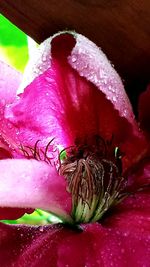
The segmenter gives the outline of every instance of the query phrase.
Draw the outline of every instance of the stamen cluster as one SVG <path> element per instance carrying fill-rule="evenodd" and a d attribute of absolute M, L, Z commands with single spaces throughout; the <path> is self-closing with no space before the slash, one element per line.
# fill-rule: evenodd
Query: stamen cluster
<path fill-rule="evenodd" d="M 119 149 L 115 147 L 112 155 L 112 144 L 104 141 L 101 137 L 96 136 L 94 140 L 96 140 L 95 144 L 91 146 L 86 144 L 73 147 L 66 149 L 66 157 L 62 160 L 60 170 L 60 174 L 65 176 L 68 186 L 68 190 L 72 195 L 72 200 L 73 204 L 72 215 L 73 218 L 76 223 L 98 221 L 109 208 L 120 200 L 123 195 L 122 192 L 124 188 L 125 184 L 125 180 L 121 174 L 121 157 L 119 153 Z"/>

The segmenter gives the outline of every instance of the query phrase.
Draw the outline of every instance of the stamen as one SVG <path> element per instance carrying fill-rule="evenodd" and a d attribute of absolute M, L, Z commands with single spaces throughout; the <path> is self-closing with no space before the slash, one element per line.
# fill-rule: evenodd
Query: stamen
<path fill-rule="evenodd" d="M 23 153 L 25 157 L 30 158 L 30 154 L 29 156 L 28 150 L 27 152 L 24 147 L 23 147 L 21 143 L 20 149 Z"/>
<path fill-rule="evenodd" d="M 48 150 L 54 139 L 54 138 L 51 140 L 50 140 L 45 149 L 44 154 L 44 160 L 46 161 L 48 159 L 49 160 L 48 156 L 47 158 L 48 151 Z"/>
<path fill-rule="evenodd" d="M 65 177 L 68 185 L 67 189 L 72 195 L 72 199 L 73 205 L 72 214 L 73 220 L 77 223 L 95 221 L 99 220 L 107 210 L 119 200 L 125 185 L 125 179 L 121 176 L 122 165 L 121 158 L 121 154 L 118 147 L 114 148 L 113 156 L 109 149 L 108 144 L 101 138 L 96 136 L 95 143 L 89 146 L 86 144 L 68 148 L 65 150 L 66 156 L 61 162 L 59 173 Z M 112 145 L 109 144 L 112 150 Z M 60 156 L 61 157 L 61 151 Z"/>
<path fill-rule="evenodd" d="M 34 147 L 20 145 L 20 149 L 23 153 L 26 158 L 31 159 L 31 158 L 35 159 L 39 161 L 44 161 L 48 164 L 51 164 L 53 159 L 53 158 L 49 156 L 49 150 L 54 153 L 56 151 L 52 150 L 51 146 L 54 139 L 53 137 L 53 139 L 49 141 L 45 148 L 45 149 L 40 148 L 42 147 L 38 147 L 40 142 L 42 141 L 38 140 L 37 140 L 34 146 Z"/>

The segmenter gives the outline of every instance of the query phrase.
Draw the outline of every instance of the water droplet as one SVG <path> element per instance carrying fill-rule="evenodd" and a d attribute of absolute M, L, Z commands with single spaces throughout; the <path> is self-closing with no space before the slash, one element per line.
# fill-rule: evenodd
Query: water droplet
<path fill-rule="evenodd" d="M 77 57 L 73 55 L 71 58 L 71 59 L 73 63 L 77 61 Z"/>
<path fill-rule="evenodd" d="M 49 77 L 45 77 L 45 79 L 48 83 L 52 83 L 53 81 L 53 79 Z"/>
<path fill-rule="evenodd" d="M 115 103 L 116 99 L 117 101 L 116 96 L 113 96 L 112 98 Z"/>
<path fill-rule="evenodd" d="M 84 75 L 84 73 L 82 72 L 80 72 L 80 76 L 83 77 Z"/>
<path fill-rule="evenodd" d="M 97 75 L 93 75 L 92 79 L 93 77 L 92 81 L 93 80 L 94 84 L 95 83 L 99 82 L 98 81 Z"/>
<path fill-rule="evenodd" d="M 46 61 L 46 57 L 47 56 L 43 55 L 42 60 L 44 63 Z"/>
<path fill-rule="evenodd" d="M 127 114 L 127 110 L 124 110 L 124 113 L 123 113 L 125 117 Z"/>
<path fill-rule="evenodd" d="M 42 71 L 42 66 L 40 64 L 39 69 L 40 70 Z"/>
<path fill-rule="evenodd" d="M 124 236 L 126 237 L 130 234 L 128 232 L 124 232 Z"/>
<path fill-rule="evenodd" d="M 39 226 L 39 231 L 42 232 L 44 231 L 44 227 L 42 225 L 40 228 Z"/>
<path fill-rule="evenodd" d="M 105 79 L 104 78 L 103 82 L 106 86 L 107 84 L 107 80 Z"/>

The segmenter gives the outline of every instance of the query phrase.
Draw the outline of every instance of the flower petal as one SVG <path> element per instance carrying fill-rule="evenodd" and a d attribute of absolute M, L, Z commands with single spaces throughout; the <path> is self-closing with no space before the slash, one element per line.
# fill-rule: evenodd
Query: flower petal
<path fill-rule="evenodd" d="M 123 212 L 121 211 L 107 218 L 103 224 L 96 223 L 84 225 L 82 226 L 83 230 L 82 232 L 58 225 L 35 227 L 0 225 L 0 261 L 4 267 L 10 266 L 25 267 L 31 266 L 38 267 L 43 265 L 45 267 L 53 266 L 62 267 L 66 266 L 71 267 L 81 267 L 85 266 L 90 267 L 108 267 L 112 266 L 121 267 L 126 267 L 130 263 L 131 266 L 136 267 L 149 266 L 150 258 L 150 223 L 149 210 L 143 211 L 135 208 L 133 211 L 132 208 Z"/>
<path fill-rule="evenodd" d="M 0 220 L 13 220 L 17 219 L 21 217 L 26 213 L 31 213 L 35 210 L 31 209 L 27 209 L 11 208 L 0 208 Z"/>
<path fill-rule="evenodd" d="M 47 210 L 57 214 L 65 220 L 72 220 L 69 216 L 71 209 L 71 199 L 70 195 L 66 190 L 66 182 L 63 177 L 58 175 L 55 168 L 43 162 L 39 162 L 35 160 L 12 159 L 2 160 L 0 162 L 1 177 L 0 178 L 0 207 L 31 208 L 39 208 Z"/>
<path fill-rule="evenodd" d="M 31 209 L 22 209 L 16 208 L 18 209 L 12 208 L 0 208 L 0 220 L 5 219 L 10 219 L 8 220 L 13 219 L 11 220 L 16 219 L 22 216 L 26 213 L 30 213 L 34 211 Z M 0 160 L 5 159 L 12 158 L 12 155 L 10 151 L 9 152 L 9 147 L 7 145 L 0 142 Z"/>
<path fill-rule="evenodd" d="M 1 149 L 0 154 L 0 158 L 3 158 L 1 157 L 3 151 L 3 156 L 5 154 L 6 158 L 7 157 L 9 153 L 9 157 L 11 156 L 11 152 L 7 145 L 8 139 L 13 139 L 13 136 L 15 139 L 15 135 L 14 130 L 12 132 L 12 126 L 9 122 L 5 120 L 4 115 L 4 109 L 6 104 L 9 104 L 13 102 L 16 97 L 16 92 L 18 88 L 21 81 L 22 75 L 17 71 L 5 63 L 1 61 L 0 62 L 0 145 Z M 2 151 L 2 147 L 3 149 L 4 147 L 6 153 L 4 153 L 4 150 Z M 9 143 L 11 142 L 10 140 Z"/>
<path fill-rule="evenodd" d="M 150 138 L 150 85 L 149 85 L 146 91 L 141 94 L 139 100 L 139 119 L 141 127 L 145 132 L 146 134 L 147 132 L 147 137 Z"/>
<path fill-rule="evenodd" d="M 0 107 L 6 104 L 13 102 L 14 98 L 15 100 L 16 92 L 20 84 L 22 76 L 21 73 L 20 73 L 5 63 L 0 60 Z"/>
<path fill-rule="evenodd" d="M 2 138 L 0 141 L 0 161 L 1 159 L 12 158 L 11 152 L 9 151 L 9 147 L 1 142 Z"/>
<path fill-rule="evenodd" d="M 22 90 L 36 78 L 50 68 L 53 68 L 52 63 L 54 58 L 56 58 L 58 62 L 57 65 L 63 64 L 66 59 L 70 65 L 82 76 L 84 77 L 93 84 L 101 91 L 105 94 L 107 99 L 111 101 L 115 107 L 115 109 L 119 111 L 119 115 L 124 117 L 133 124 L 134 122 L 134 117 L 131 105 L 128 98 L 126 94 L 121 80 L 119 76 L 105 55 L 100 48 L 99 48 L 92 42 L 82 35 L 74 32 L 69 32 L 61 32 L 47 39 L 40 45 L 35 54 L 30 60 L 26 68 L 25 73 L 23 77 L 23 81 L 20 86 Z M 77 92 L 73 90 L 74 95 L 78 93 Z M 62 77 L 64 73 L 62 70 Z"/>
<path fill-rule="evenodd" d="M 142 189 L 150 187 L 150 162 L 148 159 L 146 162 L 146 160 L 142 162 L 138 165 L 134 171 L 134 173 L 128 177 L 128 183 L 127 187 L 130 193 L 131 192 L 135 192 L 137 190 L 142 190 Z"/>
<path fill-rule="evenodd" d="M 64 148 L 68 146 L 74 145 L 76 139 L 87 139 L 93 135 L 101 135 L 104 139 L 109 140 L 114 136 L 115 141 L 115 145 L 120 147 L 125 154 L 124 161 L 125 168 L 140 157 L 143 150 L 144 143 L 142 134 L 139 131 L 134 119 L 131 106 L 125 92 L 121 81 L 118 75 L 99 48 L 83 36 L 71 33 L 54 36 L 52 40 L 51 57 L 50 63 L 50 54 L 45 54 L 46 52 L 50 53 L 50 48 L 47 49 L 48 40 L 46 43 L 45 51 L 41 56 L 41 60 L 36 71 L 35 77 L 39 74 L 38 67 L 41 73 L 25 90 L 20 99 L 7 109 L 6 116 L 17 130 L 17 137 L 20 143 L 33 147 L 37 140 L 42 140 L 44 146 L 46 146 L 50 139 L 55 138 L 55 143 Z"/>

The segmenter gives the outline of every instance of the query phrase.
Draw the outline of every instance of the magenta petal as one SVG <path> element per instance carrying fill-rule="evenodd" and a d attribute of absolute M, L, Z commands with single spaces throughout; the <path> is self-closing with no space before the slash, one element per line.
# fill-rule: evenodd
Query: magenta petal
<path fill-rule="evenodd" d="M 41 45 L 42 49 L 39 53 L 38 60 L 33 66 L 33 72 L 31 71 L 32 78 L 37 76 L 20 97 L 14 104 L 7 108 L 6 116 L 13 125 L 17 132 L 16 138 L 16 142 L 33 147 L 37 140 L 42 140 L 41 145 L 46 146 L 49 141 L 53 138 L 56 145 L 59 145 L 64 148 L 74 144 L 76 139 L 84 139 L 97 134 L 109 140 L 114 136 L 116 146 L 119 146 L 126 156 L 123 158 L 125 167 L 132 164 L 135 160 L 139 159 L 145 145 L 142 135 L 139 131 L 135 121 L 129 101 L 125 93 L 121 80 L 101 50 L 94 44 L 84 37 L 77 34 L 70 33 L 66 34 L 61 34 L 50 39 L 52 47 L 51 51 L 47 40 Z M 45 51 L 43 48 L 45 44 Z"/>
<path fill-rule="evenodd" d="M 150 138 L 150 85 L 149 85 L 146 91 L 141 94 L 139 100 L 139 119 L 141 127 L 145 132 L 146 133 L 148 138 Z"/>
<path fill-rule="evenodd" d="M 1 144 L 1 142 L 4 143 L 5 139 L 8 143 L 8 140 L 15 136 L 14 129 L 12 132 L 12 127 L 4 118 L 4 109 L 6 104 L 9 104 L 13 102 L 16 97 L 16 93 L 17 89 L 18 88 L 21 81 L 22 75 L 17 71 L 5 63 L 1 61 L 0 60 L 0 147 L 2 147 Z M 0 150 L 0 158 L 2 158 L 1 154 L 2 154 Z M 11 137 L 11 138 L 8 137 L 12 136 Z M 9 153 L 10 155 L 10 150 Z M 6 155 L 7 157 L 7 152 Z M 6 137 L 7 135 L 7 139 Z"/>
<path fill-rule="evenodd" d="M 57 65 L 62 65 L 61 64 L 63 60 L 68 61 L 69 65 L 79 73 L 80 77 L 84 77 L 98 88 L 102 92 L 106 95 L 106 98 L 112 102 L 115 108 L 115 109 L 119 111 L 119 115 L 126 118 L 132 123 L 134 123 L 134 117 L 133 113 L 132 108 L 129 101 L 124 89 L 123 84 L 119 76 L 105 55 L 100 48 L 99 48 L 92 42 L 82 35 L 78 34 L 74 32 L 61 32 L 44 41 L 37 50 L 29 62 L 26 68 L 25 74 L 23 78 L 23 82 L 21 86 L 23 88 L 41 74 L 50 68 L 54 69 L 51 74 L 53 79 L 52 73 L 58 71 L 53 66 L 53 60 L 54 58 L 58 60 Z M 82 83 L 80 87 L 76 91 L 70 88 L 70 94 L 75 94 L 74 100 L 78 101 L 80 100 L 75 98 L 78 96 L 78 92 L 82 87 Z M 71 86 L 78 79 L 75 77 L 73 80 Z M 71 69 L 65 70 L 71 72 Z M 62 72 L 62 77 L 65 72 L 66 71 Z M 70 82 L 71 76 L 68 80 Z M 64 76 L 64 82 L 66 80 Z M 73 88 L 76 86 L 74 84 Z M 58 89 L 61 90 L 62 88 Z M 66 73 L 69 76 L 67 72 Z"/>
<path fill-rule="evenodd" d="M 0 62 L 0 107 L 6 104 L 10 103 L 15 99 L 17 88 L 18 88 L 21 81 L 22 76 L 21 73 L 20 73 L 5 63 L 1 61 Z"/>
<path fill-rule="evenodd" d="M 119 267 L 126 267 L 129 263 L 133 267 L 149 267 L 150 257 L 150 235 L 149 210 L 142 211 L 142 206 L 141 209 L 132 208 L 126 211 L 121 211 L 111 216 L 101 225 L 98 223 L 83 225 L 83 232 L 72 230 L 61 225 L 34 227 L 0 225 L 0 261 L 3 267 L 11 266 L 22 267 L 26 267 L 31 266 L 38 267 L 42 266 L 47 267 L 51 266 L 56 267 L 81 267 L 85 266 L 92 267 L 108 267 L 112 266 Z"/>
<path fill-rule="evenodd" d="M 39 208 L 47 210 L 57 214 L 67 220 L 72 219 L 68 216 L 71 210 L 71 199 L 70 195 L 66 190 L 66 183 L 63 177 L 58 175 L 55 168 L 43 162 L 39 162 L 35 160 L 8 159 L 6 160 L 1 160 L 0 163 L 1 176 L 0 179 L 0 206 L 2 207 L 35 208 Z"/>
<path fill-rule="evenodd" d="M 150 187 L 150 164 L 149 160 L 144 162 L 138 165 L 134 173 L 128 177 L 128 191 L 135 192 L 135 190 L 142 189 Z"/>
<path fill-rule="evenodd" d="M 12 158 L 11 152 L 10 151 L 9 146 L 3 143 L 2 144 L 2 139 L 1 137 L 0 146 L 0 161 L 1 159 Z"/>

